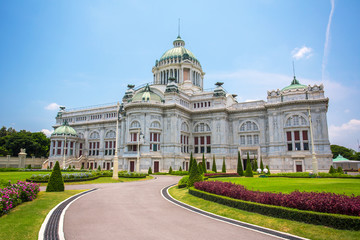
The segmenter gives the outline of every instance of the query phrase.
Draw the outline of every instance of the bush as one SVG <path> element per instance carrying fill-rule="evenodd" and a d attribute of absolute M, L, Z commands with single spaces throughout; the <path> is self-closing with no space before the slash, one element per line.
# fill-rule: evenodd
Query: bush
<path fill-rule="evenodd" d="M 336 173 L 336 171 L 333 167 L 332 164 L 329 170 L 330 175 L 331 174 Z"/>
<path fill-rule="evenodd" d="M 318 177 L 313 174 L 308 172 L 294 172 L 292 173 L 282 173 L 272 174 L 268 176 L 271 177 L 279 177 L 298 178 L 310 178 L 314 177 L 323 178 L 353 178 L 360 179 L 360 175 L 350 175 L 338 173 L 331 174 L 322 172 L 318 173 Z"/>
<path fill-rule="evenodd" d="M 63 178 L 61 174 L 59 163 L 57 160 L 53 169 L 47 186 L 46 191 L 47 192 L 59 192 L 64 191 L 64 183 Z"/>
<path fill-rule="evenodd" d="M 213 194 L 198 190 L 194 188 L 189 188 L 189 194 L 198 197 L 221 204 L 243 210 L 257 213 L 269 216 L 313 224 L 326 226 L 339 229 L 356 230 L 360 230 L 360 218 L 351 216 L 322 213 L 300 210 L 283 207 L 269 205 L 240 200 Z"/>
<path fill-rule="evenodd" d="M 181 178 L 178 183 L 178 188 L 183 188 L 187 186 L 189 178 L 189 176 L 185 176 Z"/>
<path fill-rule="evenodd" d="M 270 175 L 271 173 L 270 174 L 270 170 L 267 164 L 266 167 L 267 171 L 268 169 L 268 173 L 266 174 Z"/>
<path fill-rule="evenodd" d="M 173 171 L 171 165 L 169 169 L 169 174 L 173 173 L 171 172 Z"/>
<path fill-rule="evenodd" d="M 202 173 L 206 173 L 207 172 L 206 169 L 206 163 L 204 154 L 203 152 L 202 161 Z"/>
<path fill-rule="evenodd" d="M 182 170 L 181 166 L 180 166 L 178 171 L 181 172 Z"/>
<path fill-rule="evenodd" d="M 30 164 L 26 166 L 26 169 L 31 169 L 31 164 Z"/>
<path fill-rule="evenodd" d="M 197 164 L 195 159 L 190 159 L 191 162 L 192 160 L 191 169 L 191 170 L 189 174 L 189 179 L 187 185 L 189 187 L 193 186 L 195 182 L 198 182 L 203 180 L 203 178 L 199 171 Z"/>
<path fill-rule="evenodd" d="M 152 169 L 153 168 L 149 167 L 148 172 L 148 174 L 152 174 Z"/>
<path fill-rule="evenodd" d="M 215 194 L 237 199 L 259 203 L 285 207 L 318 212 L 349 215 L 354 216 L 360 216 L 360 197 L 350 196 L 324 192 L 320 193 L 316 192 L 303 192 L 295 191 L 289 194 L 256 191 L 248 190 L 243 186 L 227 182 L 213 181 L 208 182 L 200 182 L 193 184 L 196 189 Z"/>
<path fill-rule="evenodd" d="M 0 168 L 0 172 L 8 172 L 21 171 L 21 169 L 19 168 Z"/>
<path fill-rule="evenodd" d="M 144 173 L 139 173 L 133 172 L 127 173 L 119 172 L 118 175 L 119 177 L 130 178 L 147 178 L 145 177 L 149 175 Z"/>
<path fill-rule="evenodd" d="M 100 163 L 97 169 L 97 171 L 101 171 L 101 170 Z"/>
<path fill-rule="evenodd" d="M 239 176 L 244 176 L 243 166 L 242 165 L 241 160 L 240 151 L 238 151 L 238 157 L 237 168 L 237 172 Z"/>
<path fill-rule="evenodd" d="M 340 174 L 344 174 L 342 167 L 338 166 L 340 167 L 338 167 L 336 172 Z"/>
<path fill-rule="evenodd" d="M 187 171 L 172 171 L 171 175 L 175 175 L 180 176 L 188 175 L 190 173 Z"/>
<path fill-rule="evenodd" d="M 260 168 L 263 173 L 264 168 L 263 161 L 262 162 L 262 158 L 261 156 Z"/>

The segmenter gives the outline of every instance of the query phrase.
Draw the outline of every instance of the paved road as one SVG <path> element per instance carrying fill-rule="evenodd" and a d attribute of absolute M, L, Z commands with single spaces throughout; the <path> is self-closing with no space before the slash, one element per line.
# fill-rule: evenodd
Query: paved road
<path fill-rule="evenodd" d="M 214 239 L 218 240 L 225 239 L 276 239 L 273 237 L 205 217 L 201 215 L 191 212 L 169 202 L 162 197 L 160 191 L 162 188 L 177 182 L 180 178 L 172 176 L 158 176 L 155 180 L 131 182 L 115 184 L 101 184 L 97 185 L 100 189 L 84 196 L 75 201 L 68 209 L 65 215 L 64 226 L 65 237 L 67 240 L 78 239 L 113 239 L 150 240 L 154 239 L 189 240 L 194 239 L 198 240 L 205 239 L 209 240 Z M 71 185 L 72 189 L 77 187 Z"/>

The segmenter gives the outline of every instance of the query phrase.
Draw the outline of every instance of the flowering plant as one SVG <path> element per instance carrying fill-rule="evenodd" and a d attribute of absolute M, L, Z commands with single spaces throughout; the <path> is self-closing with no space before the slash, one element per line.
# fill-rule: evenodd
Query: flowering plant
<path fill-rule="evenodd" d="M 10 210 L 18 205 L 23 202 L 30 201 L 31 201 L 36 198 L 37 194 L 40 190 L 40 184 L 19 181 L 15 184 L 12 184 L 9 182 L 8 186 L 2 189 L 0 189 L 0 216 L 10 211 Z"/>
<path fill-rule="evenodd" d="M 215 194 L 237 199 L 259 203 L 279 206 L 311 211 L 329 213 L 349 215 L 356 216 L 360 216 L 360 196 L 350 196 L 339 194 L 324 192 L 303 192 L 295 191 L 289 194 L 266 192 L 254 191 L 246 189 L 244 186 L 227 182 L 213 181 L 195 182 L 194 187 L 199 190 Z"/>

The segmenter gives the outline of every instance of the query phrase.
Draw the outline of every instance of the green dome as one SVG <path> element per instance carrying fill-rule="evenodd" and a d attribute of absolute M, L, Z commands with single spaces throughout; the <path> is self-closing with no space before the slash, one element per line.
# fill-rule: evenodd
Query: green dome
<path fill-rule="evenodd" d="M 150 89 L 149 85 L 148 85 L 142 90 L 137 92 L 132 99 L 132 101 L 156 101 L 161 102 L 162 100 L 162 98 L 157 94 Z"/>
<path fill-rule="evenodd" d="M 170 58 L 170 59 L 178 57 L 179 58 L 184 58 L 185 56 L 189 58 L 196 59 L 194 60 L 198 61 L 192 52 L 184 47 L 185 46 L 185 42 L 182 40 L 180 36 L 178 36 L 176 40 L 173 41 L 174 48 L 167 50 L 161 57 L 159 61 L 165 60 Z"/>
<path fill-rule="evenodd" d="M 76 136 L 77 134 L 74 128 L 70 127 L 67 122 L 66 120 L 63 125 L 55 129 L 54 133 L 51 134 L 54 135 L 65 135 Z"/>
<path fill-rule="evenodd" d="M 298 80 L 297 80 L 295 76 L 294 77 L 294 78 L 290 85 L 282 89 L 281 91 L 296 89 L 303 89 L 308 87 L 305 85 L 300 84 Z"/>

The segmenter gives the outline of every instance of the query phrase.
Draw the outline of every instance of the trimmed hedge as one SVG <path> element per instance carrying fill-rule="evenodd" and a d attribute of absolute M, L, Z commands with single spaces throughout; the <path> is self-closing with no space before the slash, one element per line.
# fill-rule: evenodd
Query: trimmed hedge
<path fill-rule="evenodd" d="M 322 225 L 338 229 L 351 230 L 360 230 L 360 217 L 323 213 L 301 210 L 277 206 L 268 205 L 264 204 L 245 201 L 217 195 L 198 190 L 193 187 L 189 188 L 189 194 L 207 200 L 231 207 L 268 216 L 280 218 L 302 222 L 312 224 L 318 225 Z"/>
<path fill-rule="evenodd" d="M 76 182 L 89 181 L 94 180 L 99 178 L 101 176 L 97 176 L 95 177 L 88 178 L 76 179 L 64 179 L 64 183 L 67 182 Z M 48 181 L 46 180 L 38 180 L 26 179 L 26 182 L 41 183 L 48 183 Z"/>
<path fill-rule="evenodd" d="M 187 187 L 188 179 L 189 181 L 189 176 L 185 176 L 181 178 L 178 183 L 178 188 L 183 188 Z"/>
<path fill-rule="evenodd" d="M 296 172 L 294 173 L 280 173 L 268 175 L 270 177 L 278 177 L 297 178 L 316 178 L 314 177 L 321 178 L 347 178 L 360 179 L 360 175 L 351 175 L 336 173 L 331 174 L 329 173 L 323 173 L 325 172 L 318 173 L 318 176 L 308 172 Z"/>
<path fill-rule="evenodd" d="M 237 173 L 205 173 L 204 176 L 210 178 L 226 177 L 239 177 L 241 176 Z"/>

